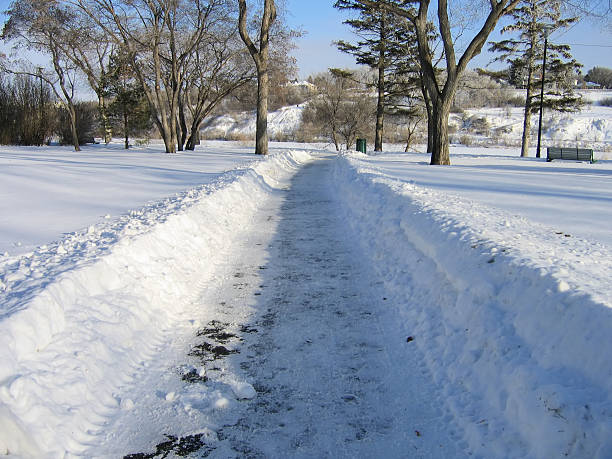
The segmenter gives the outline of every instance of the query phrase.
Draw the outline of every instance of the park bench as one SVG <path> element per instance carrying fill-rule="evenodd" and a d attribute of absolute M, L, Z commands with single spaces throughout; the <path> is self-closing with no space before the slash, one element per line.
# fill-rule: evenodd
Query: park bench
<path fill-rule="evenodd" d="M 569 160 L 594 162 L 593 153 L 592 149 L 571 148 L 551 147 L 547 147 L 547 161 L 549 162 L 555 159 Z"/>

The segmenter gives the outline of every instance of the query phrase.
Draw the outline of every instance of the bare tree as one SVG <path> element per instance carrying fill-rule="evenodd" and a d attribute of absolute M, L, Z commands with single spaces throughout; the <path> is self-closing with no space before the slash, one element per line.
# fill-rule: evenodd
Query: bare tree
<path fill-rule="evenodd" d="M 327 72 L 316 76 L 312 80 L 317 88 L 317 94 L 306 109 L 302 121 L 316 128 L 319 132 L 323 132 L 334 143 L 336 150 L 340 150 L 342 139 L 348 150 L 353 145 L 358 135 L 365 135 L 370 132 L 375 110 L 375 100 L 369 94 L 367 86 L 358 80 L 352 71 L 338 69 L 331 69 Z"/>
<path fill-rule="evenodd" d="M 184 88 L 184 80 L 192 54 L 200 44 L 210 24 L 227 13 L 224 7 L 227 0 L 179 0 L 169 1 L 147 0 L 70 0 L 74 6 L 79 8 L 118 46 L 122 47 L 128 54 L 131 65 L 145 92 L 155 123 L 165 144 L 166 152 L 171 153 L 176 152 L 179 139 L 178 117 L 181 92 Z"/>
<path fill-rule="evenodd" d="M 249 57 L 237 33 L 235 22 L 231 25 L 227 23 L 207 33 L 200 45 L 194 51 L 185 78 L 185 89 L 181 95 L 181 102 L 179 106 L 179 120 L 186 130 L 182 134 L 180 142 L 186 142 L 186 149 L 194 150 L 199 138 L 199 129 L 205 118 L 229 95 L 255 78 L 252 66 L 246 61 Z"/>
<path fill-rule="evenodd" d="M 97 28 L 88 18 L 77 14 L 79 10 L 71 9 L 75 19 L 69 27 L 63 31 L 63 38 L 58 43 L 67 59 L 84 74 L 89 85 L 98 98 L 98 108 L 104 134 L 104 141 L 108 144 L 112 139 L 112 131 L 108 114 L 108 106 L 104 89 L 105 81 L 108 76 L 108 62 L 114 48 L 112 43 L 106 36 L 101 29 Z"/>
<path fill-rule="evenodd" d="M 264 155 L 268 154 L 268 138 L 267 125 L 269 82 L 269 59 L 270 29 L 277 16 L 276 6 L 274 0 L 264 0 L 264 7 L 260 25 L 259 38 L 259 46 L 255 45 L 248 32 L 247 23 L 248 16 L 246 0 L 238 0 L 239 8 L 239 29 L 240 35 L 254 61 L 256 67 L 258 84 L 257 110 L 256 133 L 256 154 Z"/>

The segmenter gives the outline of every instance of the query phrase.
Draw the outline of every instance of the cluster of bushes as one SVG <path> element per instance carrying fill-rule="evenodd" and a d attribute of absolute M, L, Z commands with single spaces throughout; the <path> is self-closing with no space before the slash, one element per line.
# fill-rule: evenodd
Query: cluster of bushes
<path fill-rule="evenodd" d="M 606 98 L 601 100 L 599 103 L 600 106 L 612 107 L 612 97 L 608 98 Z"/>
<path fill-rule="evenodd" d="M 69 112 L 57 100 L 48 85 L 35 76 L 17 75 L 12 78 L 5 74 L 0 74 L 0 145 L 28 145 L 39 146 L 53 141 L 65 145 L 73 145 L 70 117 Z M 75 102 L 77 133 L 79 144 L 93 143 L 95 137 L 103 137 L 98 104 L 94 102 Z M 112 129 L 117 135 L 123 134 L 124 119 L 111 103 L 108 113 Z M 148 139 L 151 130 L 150 113 L 146 111 L 145 120 L 131 127 L 131 133 Z"/>
<path fill-rule="evenodd" d="M 48 86 L 33 76 L 19 75 L 9 79 L 6 75 L 0 75 L 0 144 L 9 145 L 33 145 L 37 146 L 49 143 L 53 138 L 62 144 L 72 144 L 72 134 L 70 128 L 69 114 L 56 100 Z M 81 102 L 76 104 L 78 138 L 81 143 L 93 142 L 94 135 L 97 125 L 97 104 L 86 102 Z"/>
<path fill-rule="evenodd" d="M 31 145 L 42 145 L 53 132 L 53 117 L 51 112 L 55 110 L 49 90 L 43 85 L 37 84 L 36 80 L 32 77 L 21 76 L 11 79 L 0 74 L 0 144 Z"/>

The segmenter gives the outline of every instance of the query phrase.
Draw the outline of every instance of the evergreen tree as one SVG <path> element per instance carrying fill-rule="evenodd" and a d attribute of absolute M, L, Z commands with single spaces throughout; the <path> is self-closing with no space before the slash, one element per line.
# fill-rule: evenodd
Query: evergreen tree
<path fill-rule="evenodd" d="M 366 65 L 376 70 L 377 75 L 373 85 L 377 91 L 376 127 L 375 134 L 375 151 L 382 151 L 385 110 L 392 106 L 398 111 L 398 96 L 407 93 L 406 83 L 411 80 L 414 85 L 414 79 L 407 78 L 409 74 L 417 71 L 415 67 L 416 61 L 415 56 L 417 51 L 414 44 L 416 40 L 413 28 L 406 19 L 398 16 L 385 9 L 374 6 L 367 6 L 357 1 L 345 0 L 337 0 L 334 5 L 337 9 L 358 11 L 358 18 L 343 21 L 350 26 L 359 38 L 355 44 L 340 40 L 336 44 L 340 50 L 354 56 L 357 64 Z M 392 95 L 396 100 L 391 102 Z"/>
<path fill-rule="evenodd" d="M 524 87 L 526 90 L 521 151 L 521 157 L 527 157 L 528 153 L 532 114 L 538 110 L 540 103 L 540 88 L 542 84 L 542 65 L 546 35 L 570 25 L 577 21 L 576 17 L 563 18 L 562 5 L 561 0 L 523 0 L 512 12 L 513 23 L 503 28 L 501 33 L 516 33 L 517 37 L 492 43 L 489 50 L 501 53 L 499 60 L 509 61 L 511 80 L 516 87 Z M 548 43 L 547 48 L 545 92 L 544 107 L 558 111 L 576 111 L 580 105 L 580 97 L 573 92 L 573 78 L 581 66 L 571 55 L 569 45 Z"/>
<path fill-rule="evenodd" d="M 137 131 L 147 130 L 151 128 L 151 114 L 143 87 L 135 77 L 130 65 L 128 56 L 123 52 L 118 52 L 110 57 L 108 74 L 104 76 L 105 97 L 111 97 L 112 101 L 108 108 L 108 113 L 113 121 L 119 121 L 124 137 L 124 148 L 129 149 L 129 138 L 131 134 Z"/>

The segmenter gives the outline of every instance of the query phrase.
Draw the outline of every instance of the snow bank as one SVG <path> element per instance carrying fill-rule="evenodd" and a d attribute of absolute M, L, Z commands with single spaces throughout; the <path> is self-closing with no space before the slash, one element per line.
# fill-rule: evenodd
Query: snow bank
<path fill-rule="evenodd" d="M 221 250 L 231 244 L 235 227 L 248 227 L 255 211 L 279 179 L 295 172 L 300 163 L 310 159 L 306 152 L 290 152 L 272 156 L 223 175 L 213 183 L 132 213 L 118 222 L 96 225 L 23 257 L 5 261 L 0 267 L 0 453 L 16 454 L 22 457 L 60 457 L 85 451 L 110 415 L 126 404 L 117 394 L 119 386 L 126 383 L 153 358 L 164 341 L 164 333 L 170 331 L 195 299 L 198 285 L 205 285 L 214 272 Z"/>
<path fill-rule="evenodd" d="M 362 245 L 375 270 L 383 277 L 390 304 L 395 304 L 407 334 L 413 337 L 431 373 L 444 390 L 442 396 L 465 429 L 464 436 L 473 452 L 482 457 L 612 457 L 612 353 L 612 293 L 608 287 L 612 268 L 612 254 L 609 247 L 557 233 L 551 229 L 497 209 L 408 183 L 390 179 L 355 156 L 338 159 L 334 181 L 339 201 L 357 241 Z"/>

